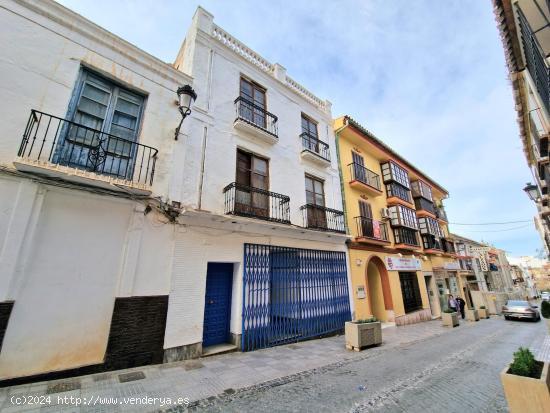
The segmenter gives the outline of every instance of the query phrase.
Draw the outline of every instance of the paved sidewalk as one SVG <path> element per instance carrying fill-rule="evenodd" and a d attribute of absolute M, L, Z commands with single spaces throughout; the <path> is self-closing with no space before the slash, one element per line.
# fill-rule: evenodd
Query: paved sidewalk
<path fill-rule="evenodd" d="M 408 326 L 384 328 L 383 333 L 384 345 L 361 352 L 345 351 L 343 336 L 314 340 L 245 353 L 232 353 L 195 360 L 116 371 L 62 380 L 51 381 L 0 389 L 0 411 L 57 411 L 77 412 L 152 411 L 170 407 L 158 401 L 153 405 L 123 405 L 120 400 L 126 397 L 149 397 L 175 401 L 179 398 L 186 398 L 192 402 L 247 387 L 347 360 L 361 360 L 379 354 L 387 349 L 413 343 L 444 334 L 453 334 L 453 329 L 442 327 L 440 319 Z M 30 395 L 51 396 L 48 405 L 35 405 L 17 406 L 12 403 L 12 396 L 26 396 Z M 474 328 L 481 323 L 461 322 L 459 329 Z M 72 396 L 81 400 L 79 406 L 66 401 Z M 548 344 L 535 351 L 545 355 L 548 351 Z M 104 404 L 108 399 L 111 404 Z"/>

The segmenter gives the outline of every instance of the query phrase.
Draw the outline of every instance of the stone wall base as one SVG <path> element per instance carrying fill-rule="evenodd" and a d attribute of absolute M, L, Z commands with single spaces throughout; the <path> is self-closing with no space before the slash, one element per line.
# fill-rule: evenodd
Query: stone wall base
<path fill-rule="evenodd" d="M 186 345 L 170 348 L 164 350 L 164 357 L 163 362 L 167 363 L 179 361 L 199 358 L 202 354 L 202 342 Z"/>
<path fill-rule="evenodd" d="M 432 321 L 432 315 L 430 309 L 423 309 L 405 315 L 396 317 L 395 322 L 397 326 L 413 324 L 426 321 Z"/>

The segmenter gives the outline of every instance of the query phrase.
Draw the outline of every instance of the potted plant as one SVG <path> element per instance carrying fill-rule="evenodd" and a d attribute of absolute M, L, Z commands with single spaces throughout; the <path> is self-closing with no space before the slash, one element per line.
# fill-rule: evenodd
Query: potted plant
<path fill-rule="evenodd" d="M 443 326 L 448 326 L 452 327 L 459 326 L 458 316 L 457 312 L 452 310 L 448 308 L 444 310 L 442 314 L 442 318 Z"/>
<path fill-rule="evenodd" d="M 382 338 L 381 323 L 374 317 L 357 320 L 345 323 L 345 328 L 346 348 L 350 350 L 360 351 L 363 347 L 378 345 L 382 343 Z"/>
<path fill-rule="evenodd" d="M 489 315 L 488 311 L 485 306 L 480 306 L 478 309 L 478 313 L 480 318 L 485 319 L 491 318 L 489 316 Z"/>
<path fill-rule="evenodd" d="M 480 316 L 479 318 L 478 310 L 474 309 L 466 309 L 465 312 L 466 319 L 469 321 L 479 321 Z"/>
<path fill-rule="evenodd" d="M 510 411 L 512 413 L 528 412 L 533 413 L 539 413 L 548 412 L 550 408 L 550 386 L 549 363 L 537 361 L 529 349 L 520 347 L 514 354 L 514 358 L 511 364 L 504 369 L 501 373 L 501 380 Z"/>
<path fill-rule="evenodd" d="M 546 301 L 542 301 L 541 306 L 541 316 L 546 319 L 546 321 L 549 333 L 550 333 L 550 302 Z"/>

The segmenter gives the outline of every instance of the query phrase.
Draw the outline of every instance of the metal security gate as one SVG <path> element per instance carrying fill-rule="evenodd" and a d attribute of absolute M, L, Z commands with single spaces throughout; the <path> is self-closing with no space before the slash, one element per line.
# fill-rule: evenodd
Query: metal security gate
<path fill-rule="evenodd" d="M 243 285 L 242 342 L 243 352 L 302 340 L 338 331 L 343 328 L 345 321 L 351 320 L 345 252 L 322 251 L 253 244 L 245 244 Z"/>

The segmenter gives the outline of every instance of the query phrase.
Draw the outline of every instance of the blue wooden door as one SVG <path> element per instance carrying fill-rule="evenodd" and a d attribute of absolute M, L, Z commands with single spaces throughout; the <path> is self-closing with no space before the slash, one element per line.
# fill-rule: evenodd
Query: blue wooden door
<path fill-rule="evenodd" d="M 207 272 L 205 302 L 203 336 L 203 347 L 229 342 L 230 315 L 232 288 L 233 264 L 229 263 L 208 263 Z"/>

